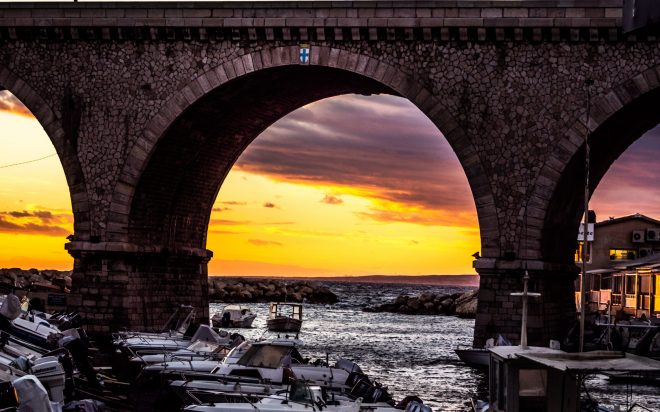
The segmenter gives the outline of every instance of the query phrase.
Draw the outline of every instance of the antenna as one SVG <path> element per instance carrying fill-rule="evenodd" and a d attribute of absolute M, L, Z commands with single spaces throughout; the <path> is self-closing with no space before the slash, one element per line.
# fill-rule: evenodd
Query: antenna
<path fill-rule="evenodd" d="M 586 265 L 588 242 L 589 186 L 590 156 L 589 138 L 590 134 L 590 95 L 591 87 L 595 81 L 586 78 L 585 83 L 587 90 L 587 110 L 585 142 L 585 175 L 584 198 L 584 211 L 583 234 L 582 261 L 582 270 L 580 286 L 580 328 L 579 351 L 584 352 L 584 334 L 586 310 L 587 299 L 586 298 L 586 286 L 587 282 Z"/>

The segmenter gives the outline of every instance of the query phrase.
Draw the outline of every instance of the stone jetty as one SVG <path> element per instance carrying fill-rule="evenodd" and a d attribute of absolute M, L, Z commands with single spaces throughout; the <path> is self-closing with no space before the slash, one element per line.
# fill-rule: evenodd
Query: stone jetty
<path fill-rule="evenodd" d="M 18 268 L 2 268 L 0 271 L 0 286 L 4 286 L 4 289 L 14 288 L 21 289 L 25 289 L 37 286 L 52 286 L 61 288 L 64 291 L 68 291 L 71 287 L 71 275 L 72 271 L 46 270 L 40 270 L 33 268 L 25 270 Z"/>
<path fill-rule="evenodd" d="M 214 301 L 220 301 L 229 303 L 282 301 L 330 304 L 337 302 L 337 296 L 326 287 L 316 282 L 302 281 L 277 280 L 257 278 L 239 278 L 217 277 L 210 276 L 208 280 L 209 284 L 209 300 Z M 13 288 L 22 289 L 32 289 L 40 287 L 55 287 L 67 293 L 71 287 L 71 271 L 46 270 L 11 268 L 2 268 L 0 272 L 0 288 L 8 291 Z"/>
<path fill-rule="evenodd" d="M 449 295 L 441 295 L 430 293 L 423 293 L 418 296 L 399 295 L 393 303 L 386 303 L 376 307 L 365 308 L 364 310 L 370 312 L 389 312 L 416 315 L 455 315 L 465 318 L 474 318 L 476 314 L 478 289 L 464 293 L 457 293 Z"/>
<path fill-rule="evenodd" d="M 240 302 L 264 302 L 277 301 L 302 302 L 324 304 L 337 303 L 337 296 L 326 287 L 316 282 L 275 280 L 258 278 L 241 278 L 209 277 L 209 300 L 214 301 L 219 301 L 231 303 Z"/>

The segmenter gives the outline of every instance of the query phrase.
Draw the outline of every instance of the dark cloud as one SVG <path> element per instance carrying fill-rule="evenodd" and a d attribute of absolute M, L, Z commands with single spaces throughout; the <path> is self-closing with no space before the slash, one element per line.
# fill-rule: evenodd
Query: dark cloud
<path fill-rule="evenodd" d="M 239 206 L 243 206 L 247 204 L 247 202 L 231 201 L 220 201 L 221 204 L 232 205 Z"/>
<path fill-rule="evenodd" d="M 637 213 L 641 213 L 657 219 L 660 218 L 660 169 L 660 127 L 656 127 L 632 144 L 614 163 L 599 184 L 590 201 L 590 208 L 596 211 L 598 220 L 606 220 L 609 216 L 616 217 Z"/>
<path fill-rule="evenodd" d="M 245 151 L 237 163 L 237 167 L 245 171 L 268 175 L 286 181 L 347 186 L 364 188 L 383 200 L 412 205 L 430 210 L 474 211 L 475 207 L 465 175 L 451 147 L 430 120 L 407 100 L 391 96 L 349 96 L 323 100 L 296 111 L 271 126 Z"/>
<path fill-rule="evenodd" d="M 5 216 L 0 215 L 0 232 L 19 234 L 37 234 L 51 236 L 65 236 L 71 233 L 70 231 L 62 227 L 51 225 L 45 225 L 28 222 L 29 223 L 17 223 L 8 221 Z"/>
<path fill-rule="evenodd" d="M 263 207 L 268 208 L 276 208 L 276 205 L 270 202 L 267 202 L 263 204 Z"/>
<path fill-rule="evenodd" d="M 0 91 L 0 111 L 6 111 L 25 116 L 33 116 L 29 110 L 21 101 L 8 91 Z"/>
<path fill-rule="evenodd" d="M 342 204 L 343 202 L 344 201 L 340 198 L 335 196 L 329 195 L 325 195 L 323 199 L 321 201 L 322 203 L 334 205 Z"/>
<path fill-rule="evenodd" d="M 223 207 L 216 207 L 212 209 L 212 212 L 219 212 L 231 210 L 231 208 Z"/>
<path fill-rule="evenodd" d="M 248 242 L 253 245 L 258 246 L 282 246 L 282 243 L 274 241 L 269 241 L 257 239 L 249 239 Z"/>
<path fill-rule="evenodd" d="M 22 211 L 6 211 L 0 212 L 0 216 L 8 216 L 12 218 L 20 220 L 23 219 L 36 219 L 46 224 L 51 222 L 60 223 L 70 222 L 72 218 L 70 214 L 54 214 L 50 211 L 45 210 L 41 210 L 29 211 L 24 210 Z"/>

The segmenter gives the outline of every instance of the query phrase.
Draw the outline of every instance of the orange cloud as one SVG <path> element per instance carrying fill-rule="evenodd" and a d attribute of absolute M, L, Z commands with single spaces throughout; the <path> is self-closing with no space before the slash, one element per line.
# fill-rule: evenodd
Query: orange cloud
<path fill-rule="evenodd" d="M 416 224 L 441 224 L 447 226 L 455 225 L 454 215 L 468 213 L 472 219 L 471 225 L 477 225 L 474 203 L 465 174 L 452 149 L 439 131 L 422 112 L 407 100 L 392 96 L 380 96 L 376 99 L 363 96 L 347 95 L 316 102 L 294 112 L 277 122 L 258 137 L 246 150 L 235 165 L 239 170 L 268 177 L 275 180 L 309 186 L 333 188 L 370 199 L 399 204 L 401 208 L 413 208 L 424 212 L 424 216 L 412 218 L 390 213 L 373 212 L 361 215 L 364 219 L 382 221 L 406 221 Z M 341 199 L 328 194 L 321 202 L 328 204 L 340 204 Z M 430 213 L 442 221 L 429 221 Z M 351 122 L 345 119 L 360 120 Z"/>
<path fill-rule="evenodd" d="M 278 246 L 282 246 L 282 243 L 274 241 L 269 241 L 257 239 L 249 239 L 248 242 L 256 246 L 273 246 L 271 245 Z"/>
<path fill-rule="evenodd" d="M 321 203 L 329 204 L 334 205 L 342 204 L 343 202 L 344 201 L 340 198 L 335 196 L 329 195 L 326 194 L 322 200 L 321 199 Z"/>

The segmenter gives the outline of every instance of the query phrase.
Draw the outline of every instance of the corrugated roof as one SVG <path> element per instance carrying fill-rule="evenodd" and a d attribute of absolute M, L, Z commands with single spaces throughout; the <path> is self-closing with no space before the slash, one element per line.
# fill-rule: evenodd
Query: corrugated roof
<path fill-rule="evenodd" d="M 660 253 L 656 253 L 650 255 L 646 257 L 624 263 L 613 267 L 618 270 L 623 270 L 632 269 L 644 266 L 644 267 L 649 266 L 660 264 Z"/>
<path fill-rule="evenodd" d="M 656 374 L 660 374 L 660 362 L 649 358 L 637 356 L 629 353 L 604 351 L 596 351 L 592 352 L 572 353 L 519 353 L 515 355 L 551 368 L 563 371 L 569 371 L 575 373 L 593 373 L 610 371 L 633 372 L 643 372 Z"/>
<path fill-rule="evenodd" d="M 600 227 L 628 221 L 633 220 L 638 220 L 645 221 L 651 224 L 655 225 L 660 226 L 660 221 L 641 214 L 639 213 L 630 215 L 616 218 L 611 218 L 607 220 L 602 221 L 595 224 L 596 227 Z"/>

